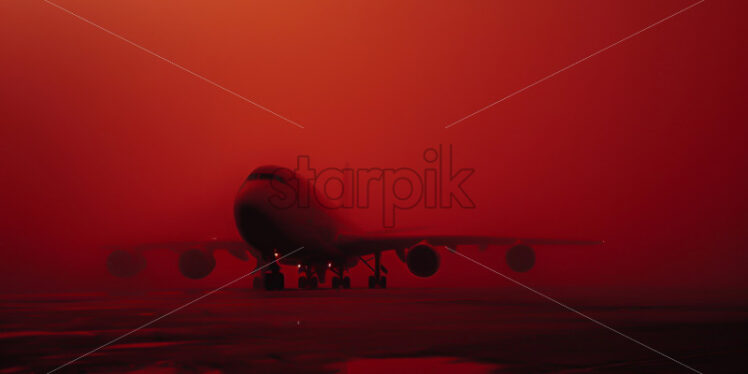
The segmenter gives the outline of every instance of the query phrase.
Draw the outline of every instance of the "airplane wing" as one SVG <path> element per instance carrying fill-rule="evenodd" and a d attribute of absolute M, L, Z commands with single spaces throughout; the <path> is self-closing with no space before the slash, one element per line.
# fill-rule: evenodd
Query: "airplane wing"
<path fill-rule="evenodd" d="M 362 256 L 387 250 L 395 250 L 400 260 L 407 264 L 412 273 L 418 276 L 426 277 L 435 273 L 439 266 L 439 256 L 433 247 L 445 246 L 457 251 L 459 246 L 470 245 L 476 245 L 483 250 L 490 245 L 505 245 L 510 247 L 506 255 L 506 260 L 509 267 L 518 272 L 524 272 L 529 270 L 535 265 L 535 255 L 531 246 L 558 245 L 601 245 L 605 241 L 593 240 L 537 238 L 513 236 L 469 235 L 452 235 L 438 234 L 434 235 L 394 232 L 390 233 L 355 235 L 345 234 L 339 235 L 334 245 L 347 256 L 359 256 L 364 262 L 369 263 Z"/>
<path fill-rule="evenodd" d="M 340 249 L 353 252 L 361 252 L 362 255 L 384 250 L 399 250 L 409 248 L 419 243 L 424 242 L 434 246 L 448 246 L 454 249 L 463 245 L 476 245 L 480 247 L 485 247 L 489 245 L 514 245 L 521 244 L 529 246 L 546 245 L 601 245 L 605 241 L 595 240 L 563 239 L 518 237 L 512 236 L 468 235 L 447 235 L 441 234 L 431 235 L 425 234 L 383 233 L 370 235 L 353 235 L 345 234 L 339 235 L 335 245 Z"/>
<path fill-rule="evenodd" d="M 105 249 L 114 250 L 125 250 L 138 252 L 156 250 L 170 250 L 180 252 L 195 249 L 200 249 L 212 251 L 219 250 L 225 250 L 238 259 L 245 261 L 249 259 L 248 252 L 250 248 L 246 242 L 239 240 L 217 240 L 189 241 L 175 241 L 151 243 L 144 243 L 132 245 L 115 245 L 105 246 Z"/>
<path fill-rule="evenodd" d="M 211 239 L 199 241 L 176 241 L 138 244 L 130 245 L 105 246 L 110 252 L 106 264 L 110 273 L 118 277 L 126 278 L 134 276 L 145 268 L 146 261 L 143 252 L 158 250 L 170 250 L 179 254 L 178 266 L 183 275 L 189 278 L 198 279 L 207 276 L 215 266 L 215 260 L 212 252 L 219 250 L 225 250 L 241 261 L 248 261 L 251 248 L 245 241 L 235 240 L 227 240 Z"/>

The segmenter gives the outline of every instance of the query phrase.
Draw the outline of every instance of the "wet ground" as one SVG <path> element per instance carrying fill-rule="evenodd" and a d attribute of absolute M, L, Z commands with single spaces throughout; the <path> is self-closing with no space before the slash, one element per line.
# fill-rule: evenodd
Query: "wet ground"
<path fill-rule="evenodd" d="M 371 373 L 401 372 L 420 373 L 445 373 L 638 372 L 689 372 L 681 366 L 545 300 L 516 291 L 453 289 L 324 290 L 263 293 L 236 289 L 214 294 L 70 365 L 58 372 L 136 372 Z M 88 294 L 3 296 L 0 323 L 0 373 L 49 371 L 201 295 L 202 291 L 143 294 L 139 295 Z M 744 372 L 748 341 L 748 308 L 723 305 L 580 305 L 578 301 L 573 307 L 703 372 Z"/>

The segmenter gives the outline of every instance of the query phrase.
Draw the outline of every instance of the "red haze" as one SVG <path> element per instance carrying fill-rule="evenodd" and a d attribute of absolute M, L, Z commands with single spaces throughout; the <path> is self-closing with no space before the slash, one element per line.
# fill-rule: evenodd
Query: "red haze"
<path fill-rule="evenodd" d="M 707 1 L 447 130 L 444 126 L 688 5 L 687 1 L 474 2 L 364 2 L 324 3 L 137 1 L 122 3 L 59 0 L 60 5 L 306 126 L 301 130 L 45 3 L 11 0 L 0 2 L 0 84 L 2 203 L 0 218 L 0 278 L 5 292 L 96 289 L 115 281 L 104 271 L 102 245 L 235 235 L 231 205 L 236 189 L 252 168 L 266 163 L 293 167 L 298 154 L 307 154 L 317 167 L 423 167 L 422 150 L 441 144 L 453 144 L 456 164 L 477 170 L 465 187 L 477 205 L 476 209 L 416 210 L 399 213 L 398 227 L 429 226 L 441 231 L 601 238 L 609 243 L 599 248 L 539 248 L 537 268 L 517 278 L 540 287 L 601 288 L 692 297 L 701 293 L 743 295 L 745 291 L 747 200 L 746 94 L 745 6 L 742 2 Z M 390 255 L 391 284 L 410 287 L 507 286 L 503 280 L 445 252 L 440 272 L 432 279 L 416 279 Z M 143 276 L 129 283 L 142 287 L 203 286 L 218 284 L 254 267 L 221 254 L 216 271 L 200 282 L 179 279 L 174 254 L 158 253 Z M 503 271 L 503 250 L 469 253 Z M 351 213 L 359 223 L 378 229 L 380 210 Z"/>

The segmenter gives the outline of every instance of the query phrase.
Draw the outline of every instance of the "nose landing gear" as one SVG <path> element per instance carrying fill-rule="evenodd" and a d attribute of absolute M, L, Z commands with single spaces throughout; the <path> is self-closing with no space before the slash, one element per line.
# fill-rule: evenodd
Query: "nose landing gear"
<path fill-rule="evenodd" d="M 284 290 L 284 275 L 280 271 L 280 266 L 276 263 L 274 263 L 269 267 L 270 271 L 262 274 L 262 282 L 265 290 Z"/>

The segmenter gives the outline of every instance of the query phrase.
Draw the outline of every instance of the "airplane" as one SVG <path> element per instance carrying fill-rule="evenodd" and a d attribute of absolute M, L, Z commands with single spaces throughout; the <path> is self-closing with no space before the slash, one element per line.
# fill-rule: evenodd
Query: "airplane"
<path fill-rule="evenodd" d="M 309 199 L 306 204 L 279 205 L 276 200 L 283 196 L 278 186 L 291 187 L 295 190 L 303 187 L 308 191 L 316 192 L 312 181 L 288 169 L 268 164 L 254 169 L 240 187 L 234 202 L 234 216 L 237 230 L 243 240 L 218 240 L 171 242 L 138 245 L 130 248 L 114 247 L 107 259 L 107 267 L 113 275 L 126 278 L 134 276 L 146 267 L 142 252 L 155 249 L 167 248 L 179 252 L 179 269 L 186 278 L 199 279 L 210 274 L 217 264 L 212 252 L 224 249 L 240 260 L 248 260 L 248 253 L 257 260 L 257 268 L 265 270 L 254 278 L 253 288 L 269 290 L 281 290 L 285 288 L 284 276 L 279 264 L 295 266 L 300 274 L 298 278 L 298 289 L 314 289 L 325 282 L 327 270 L 333 273 L 331 288 L 350 288 L 351 282 L 346 272 L 361 262 L 373 271 L 368 280 L 368 288 L 387 288 L 387 271 L 381 260 L 382 251 L 393 250 L 413 275 L 425 278 L 434 275 L 440 267 L 440 256 L 436 249 L 442 247 L 456 248 L 467 245 L 475 245 L 484 250 L 488 245 L 509 246 L 505 258 L 512 271 L 527 272 L 535 265 L 534 246 L 555 245 L 598 245 L 604 242 L 593 240 L 575 240 L 492 236 L 488 235 L 457 235 L 441 234 L 427 235 L 394 230 L 374 232 L 364 231 L 354 226 L 341 215 L 341 210 L 332 208 L 329 203 L 315 199 Z"/>

